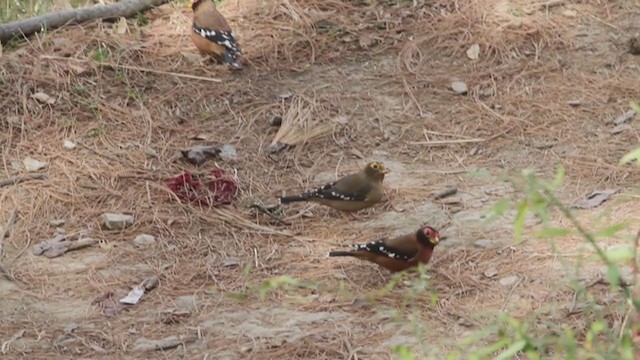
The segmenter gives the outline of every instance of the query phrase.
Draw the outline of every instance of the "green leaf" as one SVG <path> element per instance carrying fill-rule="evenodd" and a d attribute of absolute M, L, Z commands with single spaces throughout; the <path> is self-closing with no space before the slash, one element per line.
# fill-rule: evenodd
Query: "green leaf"
<path fill-rule="evenodd" d="M 454 351 L 450 353 L 447 356 L 446 360 L 456 360 L 460 358 L 460 355 L 458 351 Z"/>
<path fill-rule="evenodd" d="M 552 183 L 552 185 L 554 188 L 558 188 L 562 183 L 565 175 L 565 169 L 563 165 L 559 165 L 559 166 L 554 179 Z"/>
<path fill-rule="evenodd" d="M 627 164 L 631 162 L 636 162 L 637 165 L 640 165 L 640 148 L 637 148 L 623 156 L 619 162 L 619 165 L 623 165 Z"/>
<path fill-rule="evenodd" d="M 609 284 L 614 285 L 618 285 L 619 283 L 620 277 L 620 273 L 619 269 L 615 266 L 608 266 L 607 277 Z"/>
<path fill-rule="evenodd" d="M 513 358 L 516 354 L 524 349 L 527 343 L 525 340 L 521 340 L 514 343 L 496 357 L 495 360 L 502 360 L 509 359 Z"/>
<path fill-rule="evenodd" d="M 542 238 L 547 238 L 562 237 L 567 236 L 571 234 L 571 230 L 564 228 L 560 228 L 548 227 L 536 233 L 536 236 Z"/>
<path fill-rule="evenodd" d="M 626 229 L 629 225 L 628 221 L 623 223 L 620 223 L 609 226 L 593 234 L 594 237 L 612 237 L 617 233 L 621 231 Z"/>
<path fill-rule="evenodd" d="M 288 276 L 280 276 L 278 277 L 272 278 L 264 281 L 259 288 L 259 294 L 260 298 L 265 298 L 266 294 L 272 290 L 291 286 L 296 287 L 302 287 L 302 284 L 298 280 Z"/>
<path fill-rule="evenodd" d="M 630 107 L 638 114 L 640 114 L 640 105 L 637 103 L 633 101 L 630 102 Z"/>
<path fill-rule="evenodd" d="M 511 207 L 511 203 L 507 200 L 502 199 L 496 202 L 493 206 L 488 209 L 488 217 L 486 221 L 488 223 L 494 221 L 504 215 Z"/>
<path fill-rule="evenodd" d="M 607 249 L 605 252 L 606 257 L 613 263 L 618 263 L 629 260 L 633 259 L 635 256 L 633 248 L 631 246 L 627 247 L 618 247 L 611 249 Z"/>
<path fill-rule="evenodd" d="M 392 349 L 398 359 L 403 360 L 416 360 L 415 356 L 410 348 L 405 345 L 397 345 L 392 348 Z"/>
<path fill-rule="evenodd" d="M 517 213 L 516 218 L 514 222 L 514 234 L 515 242 L 518 243 L 520 242 L 523 229 L 526 218 L 528 202 L 527 200 L 522 200 L 519 204 Z"/>
<path fill-rule="evenodd" d="M 244 293 L 234 292 L 224 292 L 224 295 L 229 298 L 242 301 L 248 298 L 249 297 L 248 295 Z"/>

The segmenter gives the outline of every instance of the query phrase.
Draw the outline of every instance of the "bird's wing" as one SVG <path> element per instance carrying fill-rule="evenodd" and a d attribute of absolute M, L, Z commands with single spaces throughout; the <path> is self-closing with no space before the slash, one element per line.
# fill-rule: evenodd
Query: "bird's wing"
<path fill-rule="evenodd" d="M 362 177 L 361 174 L 350 174 L 336 181 L 310 191 L 307 194 L 320 198 L 328 200 L 349 201 L 366 201 L 368 196 L 372 188 L 372 184 Z"/>
<path fill-rule="evenodd" d="M 194 24 L 193 28 L 194 32 L 210 41 L 225 47 L 227 49 L 235 53 L 239 53 L 240 52 L 233 34 L 231 31 L 220 30 L 216 30 L 199 26 Z"/>
<path fill-rule="evenodd" d="M 412 248 L 405 246 L 396 246 L 390 245 L 386 239 L 382 239 L 374 241 L 364 244 L 359 244 L 350 246 L 355 251 L 366 251 L 378 255 L 385 256 L 391 258 L 403 260 L 409 260 L 415 257 L 417 252 L 417 248 Z"/>

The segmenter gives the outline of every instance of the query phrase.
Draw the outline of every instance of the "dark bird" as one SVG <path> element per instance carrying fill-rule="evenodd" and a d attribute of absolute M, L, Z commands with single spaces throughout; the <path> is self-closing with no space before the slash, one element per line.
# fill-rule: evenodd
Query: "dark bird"
<path fill-rule="evenodd" d="M 341 211 L 350 212 L 358 211 L 372 206 L 381 201 L 384 193 L 383 182 L 385 175 L 389 172 L 383 163 L 379 162 L 369 162 L 363 170 L 357 173 L 348 175 L 335 181 L 318 188 L 303 193 L 295 196 L 286 196 L 280 198 L 280 203 L 285 204 L 304 201 L 309 202 L 315 202 Z"/>
<path fill-rule="evenodd" d="M 430 260 L 435 247 L 440 242 L 440 235 L 438 231 L 431 227 L 427 226 L 418 230 L 414 233 L 390 239 L 387 238 L 374 241 L 364 244 L 351 245 L 351 251 L 333 251 L 329 253 L 329 257 L 344 256 L 349 256 L 374 263 L 392 272 L 402 271 L 418 265 L 418 263 L 427 264 Z"/>
<path fill-rule="evenodd" d="M 217 9 L 215 3 L 211 0 L 192 0 L 193 20 L 191 37 L 193 42 L 196 47 L 202 54 L 211 56 L 219 62 L 229 65 L 233 69 L 240 70 L 242 66 L 239 61 L 241 51 L 230 27 L 226 20 Z"/>

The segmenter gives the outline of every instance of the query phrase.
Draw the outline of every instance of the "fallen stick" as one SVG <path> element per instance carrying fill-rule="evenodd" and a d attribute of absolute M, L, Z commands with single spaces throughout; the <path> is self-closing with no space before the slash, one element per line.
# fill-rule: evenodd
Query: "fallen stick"
<path fill-rule="evenodd" d="M 42 180 L 48 178 L 47 174 L 41 173 L 35 173 L 37 174 L 22 175 L 0 180 L 0 187 L 3 187 L 17 184 L 25 181 L 32 180 Z"/>
<path fill-rule="evenodd" d="M 50 13 L 43 15 L 0 25 L 0 43 L 5 44 L 12 39 L 26 37 L 42 30 L 46 31 L 66 25 L 71 24 L 80 24 L 91 20 L 100 19 L 113 19 L 123 17 L 127 18 L 139 13 L 168 2 L 168 0 L 124 0 L 113 4 L 102 5 Z"/>
<path fill-rule="evenodd" d="M 15 279 L 7 270 L 2 263 L 3 249 L 3 243 L 4 239 L 8 234 L 10 230 L 15 222 L 17 218 L 17 208 L 14 208 L 10 214 L 8 219 L 6 223 L 2 229 L 2 232 L 0 232 L 0 271 L 4 274 L 6 278 L 12 281 L 15 281 Z"/>

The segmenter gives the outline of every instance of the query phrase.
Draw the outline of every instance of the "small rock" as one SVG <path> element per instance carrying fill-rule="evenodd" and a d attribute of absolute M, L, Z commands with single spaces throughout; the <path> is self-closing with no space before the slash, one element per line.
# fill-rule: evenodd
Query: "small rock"
<path fill-rule="evenodd" d="M 458 94 L 463 95 L 467 94 L 468 90 L 466 83 L 459 81 L 453 81 L 451 85 L 452 90 Z"/>
<path fill-rule="evenodd" d="M 133 224 L 134 220 L 134 216 L 122 214 L 112 213 L 105 213 L 101 215 L 100 220 L 101 226 L 109 230 L 122 230 L 127 227 Z"/>
<path fill-rule="evenodd" d="M 220 151 L 219 156 L 224 160 L 229 161 L 233 161 L 237 160 L 237 153 L 235 148 L 233 145 L 225 144 L 220 149 Z"/>
<path fill-rule="evenodd" d="M 11 158 L 10 163 L 12 170 L 16 171 L 20 171 L 23 170 L 24 167 L 22 162 L 18 160 L 14 159 L 12 159 Z"/>
<path fill-rule="evenodd" d="M 40 170 L 44 168 L 48 165 L 48 163 L 40 161 L 30 157 L 28 157 L 23 160 L 23 164 L 27 171 L 36 171 Z"/>
<path fill-rule="evenodd" d="M 455 187 L 449 187 L 438 191 L 435 191 L 433 194 L 435 199 L 442 199 L 453 195 L 457 193 L 458 189 Z"/>
<path fill-rule="evenodd" d="M 158 154 L 153 148 L 149 147 L 145 147 L 143 151 L 145 155 L 146 155 L 150 157 L 157 158 L 158 156 Z"/>
<path fill-rule="evenodd" d="M 615 125 L 619 125 L 623 124 L 628 121 L 634 118 L 635 114 L 637 113 L 633 109 L 626 112 L 615 119 L 614 122 Z"/>
<path fill-rule="evenodd" d="M 629 53 L 633 55 L 640 55 L 640 37 L 634 37 L 629 40 Z"/>
<path fill-rule="evenodd" d="M 49 225 L 57 228 L 64 225 L 66 221 L 63 219 L 57 219 L 49 221 Z"/>
<path fill-rule="evenodd" d="M 186 296 L 181 296 L 175 299 L 174 301 L 175 305 L 178 310 L 193 312 L 197 309 L 197 304 L 195 296 L 191 295 L 184 295 Z"/>
<path fill-rule="evenodd" d="M 615 135 L 624 132 L 624 131 L 632 129 L 632 128 L 630 125 L 626 124 L 619 124 L 610 130 L 610 134 Z"/>
<path fill-rule="evenodd" d="M 568 105 L 572 107 L 577 107 L 581 105 L 582 104 L 580 100 L 571 100 L 567 102 Z"/>
<path fill-rule="evenodd" d="M 43 92 L 37 92 L 32 95 L 32 99 L 33 98 L 42 103 L 50 104 L 51 105 L 55 103 L 56 101 L 56 99 Z"/>
<path fill-rule="evenodd" d="M 64 140 L 63 145 L 64 148 L 66 149 L 70 149 L 70 150 L 75 148 L 76 146 L 77 145 L 73 142 L 69 140 Z"/>
<path fill-rule="evenodd" d="M 75 323 L 72 323 L 65 326 L 63 330 L 65 334 L 70 334 L 74 331 L 79 328 L 79 325 Z"/>
<path fill-rule="evenodd" d="M 224 259 L 222 263 L 222 266 L 227 267 L 237 266 L 240 265 L 240 261 L 238 259 L 232 258 L 226 258 L 228 259 Z"/>
<path fill-rule="evenodd" d="M 135 245 L 142 247 L 154 244 L 156 241 L 155 237 L 153 235 L 145 234 L 140 234 L 135 237 L 133 241 Z"/>
<path fill-rule="evenodd" d="M 154 289 L 159 285 L 159 278 L 156 276 L 151 276 L 143 281 L 141 285 L 146 291 Z"/>
<path fill-rule="evenodd" d="M 480 50 L 480 48 L 479 44 L 476 43 L 472 45 L 467 49 L 466 54 L 468 58 L 473 60 L 478 59 Z"/>
<path fill-rule="evenodd" d="M 281 116 L 275 116 L 269 121 L 269 125 L 274 127 L 278 127 L 281 126 L 283 119 Z"/>
<path fill-rule="evenodd" d="M 469 327 L 470 327 L 474 324 L 465 318 L 461 317 L 458 320 L 457 324 L 460 326 Z"/>
<path fill-rule="evenodd" d="M 514 275 L 510 276 L 504 277 L 499 280 L 500 285 L 505 286 L 505 287 L 514 285 L 518 280 L 519 279 L 517 276 Z"/>
<path fill-rule="evenodd" d="M 334 278 L 335 278 L 339 280 L 346 280 L 347 278 L 347 276 L 341 273 L 336 273 L 334 274 Z"/>
<path fill-rule="evenodd" d="M 488 278 L 491 278 L 497 275 L 498 272 L 497 269 L 492 267 L 486 270 L 485 270 L 483 274 Z"/>
<path fill-rule="evenodd" d="M 557 142 L 553 141 L 550 141 L 543 140 L 539 141 L 534 141 L 533 146 L 534 148 L 542 150 L 551 148 L 556 145 Z"/>
<path fill-rule="evenodd" d="M 474 245 L 479 248 L 487 249 L 496 247 L 498 245 L 496 241 L 484 239 L 482 239 L 474 242 Z"/>

